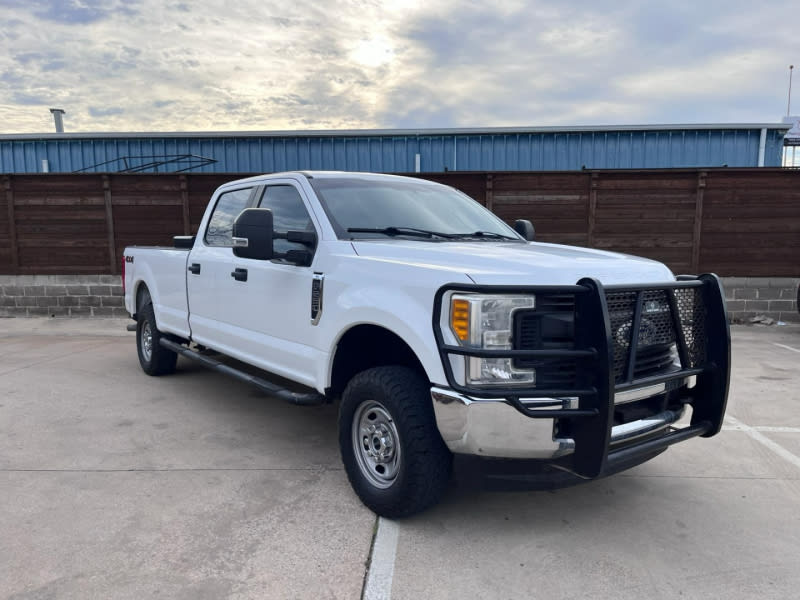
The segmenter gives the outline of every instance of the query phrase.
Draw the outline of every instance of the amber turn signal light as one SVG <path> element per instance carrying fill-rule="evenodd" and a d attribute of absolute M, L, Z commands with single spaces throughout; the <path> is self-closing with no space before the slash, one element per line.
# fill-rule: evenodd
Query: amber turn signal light
<path fill-rule="evenodd" d="M 453 299 L 451 302 L 451 327 L 456 336 L 462 341 L 466 341 L 469 336 L 470 305 L 469 301 L 461 299 Z"/>

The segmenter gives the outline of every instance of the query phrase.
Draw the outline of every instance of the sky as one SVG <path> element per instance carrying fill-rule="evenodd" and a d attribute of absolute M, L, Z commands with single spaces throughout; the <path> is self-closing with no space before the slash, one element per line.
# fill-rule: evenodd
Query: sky
<path fill-rule="evenodd" d="M 0 0 L 0 133 L 37 133 L 54 131 L 50 107 L 63 108 L 66 132 L 405 129 L 423 128 L 753 122 L 779 122 L 786 113 L 790 63 L 796 63 L 794 114 L 800 113 L 800 49 L 797 1 L 675 0 L 668 3 L 642 0 L 499 1 L 413 0 L 238 0 L 234 1 L 148 0 Z"/>

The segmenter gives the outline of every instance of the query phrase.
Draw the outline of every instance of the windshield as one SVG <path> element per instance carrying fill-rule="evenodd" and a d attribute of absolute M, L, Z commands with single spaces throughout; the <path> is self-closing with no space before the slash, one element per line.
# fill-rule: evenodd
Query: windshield
<path fill-rule="evenodd" d="M 340 240 L 405 236 L 442 241 L 459 239 L 523 241 L 521 237 L 501 220 L 477 202 L 460 192 L 446 186 L 408 180 L 370 180 L 354 178 L 314 178 L 311 182 Z"/>

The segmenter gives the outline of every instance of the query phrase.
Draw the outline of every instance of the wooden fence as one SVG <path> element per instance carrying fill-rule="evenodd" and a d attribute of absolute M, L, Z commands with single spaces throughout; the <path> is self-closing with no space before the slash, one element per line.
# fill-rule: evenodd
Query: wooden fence
<path fill-rule="evenodd" d="M 509 222 L 521 217 L 533 221 L 540 241 L 565 243 L 630 253 L 665 261 L 675 273 L 714 272 L 724 276 L 800 277 L 800 170 L 761 168 L 745 169 L 467 173 L 445 173 L 416 175 L 458 187 Z M 172 235 L 195 233 L 214 188 L 246 174 L 76 175 L 2 175 L 3 192 L 0 196 L 0 274 L 75 274 L 118 273 L 123 248 L 128 245 L 169 245 Z"/>

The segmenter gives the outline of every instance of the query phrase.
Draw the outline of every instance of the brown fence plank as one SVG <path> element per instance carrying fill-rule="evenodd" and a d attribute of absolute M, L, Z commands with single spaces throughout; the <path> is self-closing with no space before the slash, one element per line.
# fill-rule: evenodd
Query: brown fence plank
<path fill-rule="evenodd" d="M 599 174 L 595 172 L 591 174 L 589 181 L 588 218 L 588 224 L 587 241 L 590 246 L 594 246 L 596 243 L 595 235 L 597 208 L 597 193 Z"/>
<path fill-rule="evenodd" d="M 694 272 L 698 272 L 699 268 L 699 261 L 701 245 L 702 224 L 704 207 L 703 207 L 706 182 L 706 173 L 702 171 L 698 174 L 697 184 L 695 206 L 695 211 L 693 229 L 691 268 Z"/>
<path fill-rule="evenodd" d="M 4 176 L 4 185 L 6 204 L 7 226 L 9 242 L 8 261 L 8 269 L 11 274 L 16 274 L 19 269 L 19 264 L 18 243 L 16 230 L 15 201 L 11 176 Z"/>
<path fill-rule="evenodd" d="M 104 194 L 105 216 L 107 232 L 110 269 L 111 274 L 118 274 L 120 269 L 116 259 L 117 255 L 115 244 L 115 238 L 113 212 L 112 195 L 108 176 L 103 175 L 102 178 Z"/>
<path fill-rule="evenodd" d="M 191 227 L 190 221 L 188 187 L 188 182 L 185 175 L 179 176 L 180 184 L 182 206 L 183 226 L 184 226 L 183 233 L 185 235 L 190 235 Z"/>

